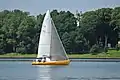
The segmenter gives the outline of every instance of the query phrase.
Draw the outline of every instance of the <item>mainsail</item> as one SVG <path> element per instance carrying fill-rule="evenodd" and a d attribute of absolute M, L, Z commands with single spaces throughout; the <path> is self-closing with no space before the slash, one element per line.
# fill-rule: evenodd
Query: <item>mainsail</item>
<path fill-rule="evenodd" d="M 42 26 L 40 37 L 38 49 L 38 53 L 37 58 L 39 58 L 45 55 L 48 56 L 50 56 L 51 60 L 51 61 L 58 60 L 67 60 L 68 58 L 67 54 L 66 56 L 66 51 L 65 50 L 58 34 L 54 23 L 50 15 L 50 11 L 48 10 L 45 16 Z"/>
<path fill-rule="evenodd" d="M 42 27 L 40 35 L 39 43 L 38 48 L 38 53 L 37 58 L 42 57 L 44 55 L 50 56 L 50 51 L 51 37 L 51 25 L 52 27 L 51 22 L 50 14 L 49 10 L 48 10 L 43 21 Z"/>

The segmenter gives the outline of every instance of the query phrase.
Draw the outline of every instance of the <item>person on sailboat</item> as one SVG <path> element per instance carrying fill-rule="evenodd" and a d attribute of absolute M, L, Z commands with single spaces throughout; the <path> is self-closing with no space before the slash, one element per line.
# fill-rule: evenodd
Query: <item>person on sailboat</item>
<path fill-rule="evenodd" d="M 40 58 L 36 61 L 41 62 L 42 58 Z"/>
<path fill-rule="evenodd" d="M 43 56 L 41 61 L 43 62 L 47 62 L 45 61 L 50 62 L 51 61 L 49 57 L 50 56 L 43 55 L 45 56 Z"/>
<path fill-rule="evenodd" d="M 46 57 L 43 57 L 43 62 L 46 62 Z"/>

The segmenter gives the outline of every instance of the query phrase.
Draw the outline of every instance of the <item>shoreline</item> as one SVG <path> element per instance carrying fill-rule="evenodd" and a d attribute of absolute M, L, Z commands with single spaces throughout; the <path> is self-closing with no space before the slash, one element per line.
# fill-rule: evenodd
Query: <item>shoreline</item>
<path fill-rule="evenodd" d="M 110 50 L 106 53 L 103 52 L 98 54 L 98 52 L 96 55 L 90 54 L 92 53 L 80 54 L 75 53 L 71 54 L 67 54 L 70 60 L 74 62 L 120 62 L 120 50 L 118 51 L 114 50 Z M 15 53 L 9 53 L 5 54 L 1 54 L 0 57 L 0 61 L 32 61 L 36 59 L 37 55 L 38 54 L 29 54 L 25 53 L 27 54 Z"/>
<path fill-rule="evenodd" d="M 0 57 L 0 59 L 36 59 L 36 57 Z M 117 58 L 113 58 L 109 57 L 103 58 L 99 57 L 101 58 L 95 57 L 97 58 L 78 58 L 80 57 L 76 58 L 78 57 L 73 58 L 75 57 L 71 58 L 71 57 L 68 59 L 120 59 L 119 57 Z"/>
<path fill-rule="evenodd" d="M 71 62 L 120 62 L 120 58 L 69 58 Z M 24 58 L 16 57 L 13 58 L 9 57 L 6 58 L 4 57 L 1 58 L 0 56 L 0 61 L 18 61 L 31 62 L 35 60 L 37 58 L 33 57 Z"/>

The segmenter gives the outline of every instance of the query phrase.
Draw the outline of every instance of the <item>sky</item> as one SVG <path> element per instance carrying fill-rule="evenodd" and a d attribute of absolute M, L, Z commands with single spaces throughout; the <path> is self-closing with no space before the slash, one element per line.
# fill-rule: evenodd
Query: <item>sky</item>
<path fill-rule="evenodd" d="M 76 10 L 84 12 L 98 9 L 99 8 L 109 7 L 112 8 L 117 7 L 119 6 L 120 8 L 120 0 L 0 0 L 0 11 L 5 10 L 11 10 L 18 9 L 24 11 L 30 12 L 31 15 L 36 15 L 45 13 L 48 9 L 51 11 L 54 9 L 56 9 L 60 11 L 63 10 L 67 11 L 68 10 L 72 12 L 73 13 L 77 12 L 76 11 Z"/>

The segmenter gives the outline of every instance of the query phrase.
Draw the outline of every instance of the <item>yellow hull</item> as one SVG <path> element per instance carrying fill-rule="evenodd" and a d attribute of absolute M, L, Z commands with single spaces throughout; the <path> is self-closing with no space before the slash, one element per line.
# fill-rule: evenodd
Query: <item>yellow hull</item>
<path fill-rule="evenodd" d="M 32 62 L 32 65 L 68 65 L 70 62 L 70 60 L 64 60 L 62 61 L 57 61 L 45 62 L 34 62 L 36 61 Z"/>

